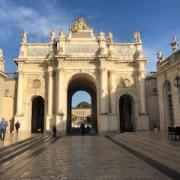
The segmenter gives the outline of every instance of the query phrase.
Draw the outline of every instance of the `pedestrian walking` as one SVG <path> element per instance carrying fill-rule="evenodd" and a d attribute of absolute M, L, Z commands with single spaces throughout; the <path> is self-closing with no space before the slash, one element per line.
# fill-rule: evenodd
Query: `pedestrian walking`
<path fill-rule="evenodd" d="M 81 135 L 85 135 L 86 131 L 84 123 L 81 123 L 80 127 Z"/>
<path fill-rule="evenodd" d="M 52 129 L 53 133 L 52 139 L 53 138 L 57 138 L 57 130 L 55 124 Z"/>
<path fill-rule="evenodd" d="M 15 126 L 17 134 L 18 134 L 19 128 L 20 128 L 20 124 L 18 120 L 15 124 Z"/>
<path fill-rule="evenodd" d="M 4 141 L 6 133 L 6 129 L 8 125 L 7 121 L 3 118 L 2 119 L 0 123 L 0 138 Z"/>

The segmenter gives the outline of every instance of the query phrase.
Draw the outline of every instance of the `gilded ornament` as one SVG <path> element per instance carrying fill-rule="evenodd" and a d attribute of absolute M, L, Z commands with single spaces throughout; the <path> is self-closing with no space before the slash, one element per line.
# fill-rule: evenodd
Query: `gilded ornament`
<path fill-rule="evenodd" d="M 77 32 L 79 30 L 84 30 L 89 29 L 87 24 L 84 19 L 85 18 L 80 18 L 76 20 L 74 26 L 71 27 L 71 32 Z"/>

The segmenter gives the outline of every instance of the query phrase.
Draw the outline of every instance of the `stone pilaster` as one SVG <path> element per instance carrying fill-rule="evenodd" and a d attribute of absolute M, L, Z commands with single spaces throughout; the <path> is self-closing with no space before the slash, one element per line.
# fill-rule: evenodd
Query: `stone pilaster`
<path fill-rule="evenodd" d="M 149 130 L 149 116 L 147 114 L 146 109 L 146 105 L 145 88 L 145 74 L 144 61 L 140 61 L 142 60 L 138 61 L 139 73 L 139 84 L 140 98 L 139 96 L 140 100 L 140 108 L 139 119 L 137 124 L 138 128 L 136 129 L 143 130 Z"/>
<path fill-rule="evenodd" d="M 53 93 L 52 95 L 53 89 L 53 73 L 51 69 L 49 72 L 48 70 L 48 115 L 52 115 L 52 105 Z"/>
<path fill-rule="evenodd" d="M 18 81 L 17 96 L 17 115 L 22 115 L 23 114 L 22 111 L 22 102 L 23 88 L 23 73 L 24 72 L 20 71 L 18 73 Z"/>
<path fill-rule="evenodd" d="M 140 98 L 141 110 L 141 114 L 146 114 L 146 104 L 145 89 L 145 79 L 144 81 L 145 77 L 144 66 L 144 62 L 138 62 L 139 68 L 139 78 L 140 92 Z"/>
<path fill-rule="evenodd" d="M 64 73 L 63 68 L 59 68 L 58 79 L 58 103 L 59 101 L 58 106 L 58 112 L 59 114 L 63 114 L 64 113 L 63 110 L 63 106 L 64 108 L 63 103 L 63 92 L 64 86 L 63 88 Z"/>
<path fill-rule="evenodd" d="M 111 112 L 112 114 L 116 114 L 116 93 L 115 95 L 116 91 L 115 74 L 115 71 L 110 71 L 110 78 L 109 76 L 110 80 L 111 85 L 110 88 L 111 102 L 110 101 L 111 105 Z"/>
<path fill-rule="evenodd" d="M 49 69 L 47 74 L 48 84 L 48 96 L 47 111 L 46 126 L 46 130 L 49 131 L 51 130 L 51 126 L 53 123 L 53 115 L 52 111 L 53 99 L 53 72 L 51 68 L 50 71 Z"/>
<path fill-rule="evenodd" d="M 108 81 L 108 77 L 107 70 L 105 68 L 101 68 L 103 69 L 100 69 L 101 73 L 101 104 L 100 113 L 103 114 L 107 114 L 108 112 L 108 87 L 107 85 Z"/>
<path fill-rule="evenodd" d="M 56 72 L 56 84 L 57 82 L 56 86 L 57 90 L 56 88 L 57 96 L 57 101 L 56 106 L 57 104 L 56 115 L 57 113 L 56 120 L 56 124 L 57 128 L 59 131 L 64 133 L 65 129 L 64 122 L 64 112 L 65 114 L 64 105 L 64 88 L 63 84 L 64 86 L 63 80 L 64 82 L 64 73 L 63 68 L 58 68 Z"/>

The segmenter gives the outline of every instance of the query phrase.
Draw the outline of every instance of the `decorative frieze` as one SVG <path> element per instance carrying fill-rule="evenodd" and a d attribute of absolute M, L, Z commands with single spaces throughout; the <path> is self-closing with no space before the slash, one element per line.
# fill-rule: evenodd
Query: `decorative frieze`
<path fill-rule="evenodd" d="M 32 48 L 28 47 L 26 53 L 27 56 L 32 57 L 30 56 L 39 57 L 46 57 L 49 53 L 49 47 L 45 48 L 36 48 L 38 47 Z"/>

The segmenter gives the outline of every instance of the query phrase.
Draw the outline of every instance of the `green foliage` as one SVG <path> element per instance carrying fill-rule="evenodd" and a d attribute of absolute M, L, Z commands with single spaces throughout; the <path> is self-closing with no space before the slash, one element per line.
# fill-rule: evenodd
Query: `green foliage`
<path fill-rule="evenodd" d="M 91 108 L 91 104 L 87 102 L 83 101 L 84 102 L 80 102 L 75 108 Z"/>

